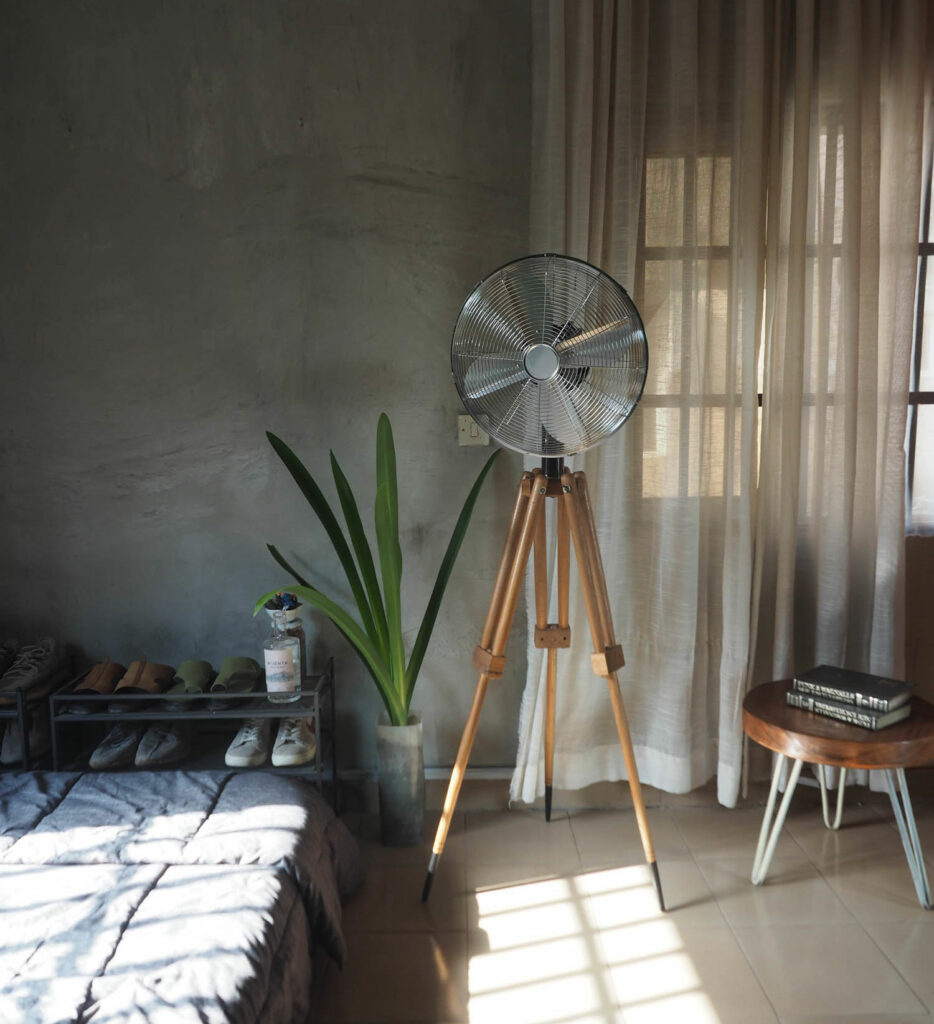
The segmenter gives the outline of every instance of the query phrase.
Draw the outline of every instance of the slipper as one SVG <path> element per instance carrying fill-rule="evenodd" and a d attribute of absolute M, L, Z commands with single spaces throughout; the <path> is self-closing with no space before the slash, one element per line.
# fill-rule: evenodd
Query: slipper
<path fill-rule="evenodd" d="M 161 664 L 148 662 L 144 657 L 131 663 L 126 673 L 112 692 L 114 697 L 137 695 L 161 694 L 171 685 L 175 673 L 172 667 Z M 148 702 L 112 702 L 108 707 L 108 712 L 114 713 L 134 711 L 140 711 L 148 706 Z"/>
<path fill-rule="evenodd" d="M 171 686 L 165 691 L 166 695 L 179 696 L 194 694 L 202 694 L 206 692 L 215 675 L 214 670 L 208 661 L 197 659 L 189 659 L 180 663 L 177 669 Z M 165 701 L 165 708 L 173 710 L 184 710 L 199 706 L 189 701 L 177 700 Z"/>
<path fill-rule="evenodd" d="M 262 669 L 254 659 L 243 656 L 234 656 L 224 659 L 217 677 L 211 686 L 211 694 L 242 694 L 251 693 L 257 689 L 262 675 Z M 210 706 L 216 709 L 225 708 L 238 703 L 218 697 L 210 702 Z"/>
<path fill-rule="evenodd" d="M 109 657 L 105 657 L 104 661 L 92 667 L 84 678 L 73 691 L 75 695 L 98 695 L 103 696 L 112 694 L 118 682 L 126 673 L 126 669 L 123 665 L 111 661 Z M 77 701 L 69 704 L 69 710 L 75 713 L 84 714 L 93 712 L 98 702 L 86 701 Z"/>

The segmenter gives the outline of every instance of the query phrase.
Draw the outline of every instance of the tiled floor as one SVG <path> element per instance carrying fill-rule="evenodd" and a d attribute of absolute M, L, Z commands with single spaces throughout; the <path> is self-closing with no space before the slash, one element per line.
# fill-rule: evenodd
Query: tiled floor
<path fill-rule="evenodd" d="M 367 883 L 344 910 L 349 957 L 343 973 L 329 967 L 319 991 L 317 1021 L 327 1024 L 482 1022 L 488 1024 L 674 1024 L 701 1022 L 930 1022 L 934 1017 L 934 914 L 919 907 L 887 800 L 862 788 L 851 791 L 840 833 L 824 830 L 813 792 L 799 788 L 766 883 L 757 889 L 748 880 L 762 808 L 689 807 L 648 811 L 668 912 L 659 912 L 631 811 L 555 813 L 550 824 L 533 811 L 458 812 L 426 907 L 419 902 L 435 818 L 420 849 L 383 849 L 375 839 L 376 820 L 365 815 L 348 820 L 360 838 L 368 866 Z M 915 809 L 931 875 L 934 879 L 934 801 L 917 799 Z"/>

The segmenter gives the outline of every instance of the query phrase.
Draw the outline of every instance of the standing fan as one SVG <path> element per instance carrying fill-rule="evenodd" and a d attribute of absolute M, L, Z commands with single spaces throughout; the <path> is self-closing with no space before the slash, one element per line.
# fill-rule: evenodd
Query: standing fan
<path fill-rule="evenodd" d="M 615 280 L 586 262 L 566 256 L 549 254 L 524 257 L 499 268 L 479 283 L 466 300 L 454 327 L 451 355 L 454 383 L 467 411 L 486 432 L 508 448 L 542 458 L 542 468 L 522 474 L 482 636 L 472 659 L 479 676 L 469 716 L 461 738 L 421 897 L 427 900 L 452 819 L 489 681 L 503 674 L 507 641 L 528 559 L 533 548 L 536 616 L 535 646 L 547 650 L 545 743 L 545 819 L 551 818 L 557 665 L 557 650 L 570 647 L 569 602 L 570 547 L 573 543 L 594 651 L 591 657 L 594 673 L 606 679 L 646 860 L 651 867 L 660 907 L 664 902 L 627 721 L 616 674 L 624 663 L 622 648 L 616 642 L 586 476 L 565 470 L 564 457 L 594 446 L 613 434 L 628 419 L 643 393 L 648 365 L 648 350 L 643 323 L 631 298 Z M 557 587 L 558 623 L 548 623 L 545 498 L 557 498 Z"/>
<path fill-rule="evenodd" d="M 531 455 L 558 458 L 585 450 L 608 438 L 626 421 L 641 397 L 647 373 L 648 351 L 643 324 L 636 307 L 624 289 L 612 278 L 588 263 L 563 255 L 529 256 L 506 265 L 480 281 L 465 303 L 454 328 L 451 359 L 455 385 L 466 409 L 480 427 L 506 447 Z"/>

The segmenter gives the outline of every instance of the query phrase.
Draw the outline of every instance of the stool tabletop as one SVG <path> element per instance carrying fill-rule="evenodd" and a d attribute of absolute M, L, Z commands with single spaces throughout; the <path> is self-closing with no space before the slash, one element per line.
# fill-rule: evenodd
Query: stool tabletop
<path fill-rule="evenodd" d="M 877 731 L 854 726 L 811 712 L 787 705 L 785 695 L 793 683 L 790 679 L 759 685 L 747 693 L 743 703 L 743 728 L 749 737 L 770 750 L 803 761 L 853 769 L 891 769 L 924 766 L 934 763 L 934 706 L 919 697 L 911 697 L 911 715 L 900 722 Z"/>

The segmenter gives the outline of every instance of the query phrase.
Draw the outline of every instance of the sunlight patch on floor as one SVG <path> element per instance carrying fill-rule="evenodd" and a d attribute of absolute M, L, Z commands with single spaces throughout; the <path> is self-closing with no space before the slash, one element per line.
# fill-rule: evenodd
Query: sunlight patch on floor
<path fill-rule="evenodd" d="M 476 1024 L 603 1024 L 668 1022 L 678 1020 L 717 1024 L 719 1017 L 702 990 L 700 980 L 673 922 L 659 910 L 649 870 L 642 865 L 515 884 L 476 892 L 479 930 L 470 950 L 468 977 L 470 1022 Z"/>

